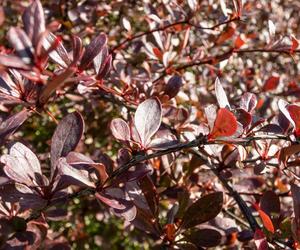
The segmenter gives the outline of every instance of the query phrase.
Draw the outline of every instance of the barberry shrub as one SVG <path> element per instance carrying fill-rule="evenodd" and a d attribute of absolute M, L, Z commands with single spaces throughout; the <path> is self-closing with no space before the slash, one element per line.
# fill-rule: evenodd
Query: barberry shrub
<path fill-rule="evenodd" d="M 300 5 L 295 1 L 223 1 L 174 0 L 170 1 L 39 1 L 4 1 L 0 9 L 0 141 L 1 145 L 0 168 L 0 249 L 283 249 L 298 249 L 300 242 L 300 143 L 300 115 L 298 74 L 299 48 L 298 12 Z"/>

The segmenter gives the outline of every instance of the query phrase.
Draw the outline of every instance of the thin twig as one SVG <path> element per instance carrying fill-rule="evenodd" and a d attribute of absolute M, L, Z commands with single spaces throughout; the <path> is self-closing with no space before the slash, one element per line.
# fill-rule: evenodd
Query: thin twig
<path fill-rule="evenodd" d="M 139 38 L 153 33 L 159 31 L 163 31 L 178 25 L 182 25 L 187 24 L 185 25 L 191 26 L 197 29 L 202 30 L 213 30 L 221 26 L 228 24 L 232 22 L 239 21 L 240 19 L 241 18 L 237 17 L 216 24 L 210 27 L 206 27 L 197 25 L 191 22 L 190 18 L 184 19 L 186 20 L 179 21 L 160 27 L 149 30 L 141 33 L 134 36 L 129 37 L 123 41 L 119 44 L 112 48 L 111 53 L 124 47 L 131 42 Z"/>

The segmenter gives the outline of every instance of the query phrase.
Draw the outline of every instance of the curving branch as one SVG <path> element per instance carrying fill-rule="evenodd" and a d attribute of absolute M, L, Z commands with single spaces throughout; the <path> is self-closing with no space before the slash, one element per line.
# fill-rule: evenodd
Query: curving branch
<path fill-rule="evenodd" d="M 238 17 L 234 17 L 234 18 L 227 20 L 223 22 L 218 23 L 210 27 L 206 27 L 197 25 L 192 22 L 190 17 L 184 20 L 175 22 L 164 26 L 152 29 L 141 33 L 134 36 L 129 37 L 123 41 L 119 44 L 115 46 L 111 49 L 111 52 L 116 52 L 114 51 L 119 50 L 125 47 L 134 40 L 138 39 L 139 38 L 153 33 L 159 31 L 164 31 L 175 26 L 179 25 L 183 25 L 185 24 L 191 27 L 193 27 L 200 30 L 213 30 L 219 28 L 219 27 L 230 23 L 233 22 L 239 21 L 241 19 Z"/>

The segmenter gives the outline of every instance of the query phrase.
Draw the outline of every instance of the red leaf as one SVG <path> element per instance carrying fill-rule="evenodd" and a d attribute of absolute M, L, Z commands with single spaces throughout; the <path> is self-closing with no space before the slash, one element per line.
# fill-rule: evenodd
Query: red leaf
<path fill-rule="evenodd" d="M 263 91 L 267 91 L 276 89 L 279 83 L 280 78 L 275 76 L 271 76 L 265 83 L 262 89 Z"/>
<path fill-rule="evenodd" d="M 233 36 L 235 32 L 235 28 L 231 27 L 228 27 L 228 29 L 226 29 L 226 31 L 219 36 L 216 42 L 217 45 L 223 44 L 225 42 Z"/>
<path fill-rule="evenodd" d="M 173 241 L 175 238 L 176 229 L 174 224 L 168 224 L 165 226 L 166 236 L 169 241 Z"/>
<path fill-rule="evenodd" d="M 297 48 L 298 48 L 299 44 L 298 40 L 293 36 L 291 36 L 292 43 L 290 51 L 290 53 L 294 53 Z"/>
<path fill-rule="evenodd" d="M 258 211 L 259 215 L 261 218 L 264 226 L 269 232 L 273 233 L 275 232 L 273 224 L 270 218 L 263 210 L 259 209 Z"/>
<path fill-rule="evenodd" d="M 235 41 L 234 47 L 237 49 L 240 49 L 245 43 L 244 39 L 243 41 L 241 37 L 242 36 L 238 36 Z"/>
<path fill-rule="evenodd" d="M 300 136 L 300 107 L 296 105 L 288 105 L 287 109 L 291 117 L 295 124 L 295 134 L 297 137 Z"/>
<path fill-rule="evenodd" d="M 255 244 L 258 250 L 265 250 L 269 249 L 268 246 L 268 245 L 265 234 L 261 231 L 263 230 L 258 229 L 255 231 L 254 238 Z"/>
<path fill-rule="evenodd" d="M 272 222 L 269 216 L 270 215 L 268 215 L 262 210 L 260 208 L 257 204 L 253 204 L 253 206 L 257 211 L 258 212 L 261 219 L 265 228 L 270 232 L 274 234 L 275 230 Z"/>
<path fill-rule="evenodd" d="M 153 52 L 158 59 L 161 60 L 162 60 L 163 56 L 163 53 L 156 47 L 154 47 L 153 50 Z"/>
<path fill-rule="evenodd" d="M 232 136 L 236 131 L 238 126 L 236 117 L 234 116 L 232 112 L 231 112 L 225 108 L 222 108 L 218 110 L 218 111 L 216 119 L 214 123 L 214 126 L 211 133 L 208 135 L 209 139 L 213 139 L 222 136 Z"/>

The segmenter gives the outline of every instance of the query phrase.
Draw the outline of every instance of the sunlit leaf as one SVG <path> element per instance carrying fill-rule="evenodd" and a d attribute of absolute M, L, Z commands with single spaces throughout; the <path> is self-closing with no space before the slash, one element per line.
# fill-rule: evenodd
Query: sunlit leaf
<path fill-rule="evenodd" d="M 214 125 L 210 134 L 209 133 L 209 138 L 212 139 L 216 139 L 214 138 L 221 137 L 230 136 L 234 135 L 237 130 L 238 126 L 236 118 L 233 114 L 233 113 L 229 111 L 225 108 L 222 108 L 218 110 L 218 111 L 216 119 L 214 123 Z"/>
<path fill-rule="evenodd" d="M 153 99 L 148 99 L 141 103 L 138 107 L 135 113 L 134 119 L 134 123 L 137 131 L 139 135 L 141 143 L 145 148 L 150 142 L 151 137 L 156 133 L 160 126 L 162 117 L 162 112 L 161 105 L 159 100 L 155 98 L 151 98 Z"/>

